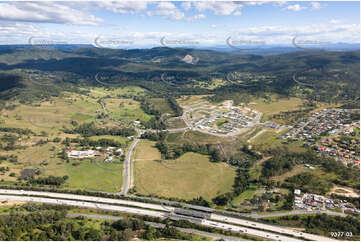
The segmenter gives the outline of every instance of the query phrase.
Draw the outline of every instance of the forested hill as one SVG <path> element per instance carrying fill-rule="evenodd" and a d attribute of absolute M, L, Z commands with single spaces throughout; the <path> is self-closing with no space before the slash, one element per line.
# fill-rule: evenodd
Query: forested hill
<path fill-rule="evenodd" d="M 359 98 L 359 80 L 360 58 L 359 51 L 301 51 L 283 54 L 266 56 L 262 55 L 246 54 L 239 52 L 223 52 L 208 50 L 160 47 L 148 49 L 116 50 L 84 47 L 74 48 L 14 48 L 4 46 L 0 47 L 0 85 L 1 99 L 7 99 L 24 93 L 35 92 L 33 96 L 50 95 L 56 95 L 62 90 L 70 89 L 75 91 L 77 86 L 101 85 L 94 79 L 95 75 L 100 73 L 102 82 L 120 85 L 137 85 L 148 88 L 151 92 L 153 87 L 165 92 L 171 91 L 176 95 L 186 93 L 217 93 L 231 90 L 250 93 L 261 92 L 274 92 L 284 95 L 294 95 L 295 86 L 303 87 L 302 92 L 312 93 L 312 90 L 323 90 L 323 93 L 311 94 L 327 98 L 336 98 L 342 101 L 353 100 Z M 197 83 L 211 81 L 214 77 L 222 80 L 224 84 L 212 89 L 197 85 Z M 171 83 L 161 78 L 163 73 L 173 78 Z M 184 60 L 191 57 L 191 62 Z"/>

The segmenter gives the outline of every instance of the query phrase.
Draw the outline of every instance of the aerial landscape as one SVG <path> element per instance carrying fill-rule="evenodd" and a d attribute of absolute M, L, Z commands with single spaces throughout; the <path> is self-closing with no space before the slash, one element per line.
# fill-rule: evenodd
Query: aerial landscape
<path fill-rule="evenodd" d="M 0 241 L 37 241 L 135 241 L 242 241 L 360 241 L 360 2 L 297 1 L 84 1 L 13 1 L 0 4 Z"/>

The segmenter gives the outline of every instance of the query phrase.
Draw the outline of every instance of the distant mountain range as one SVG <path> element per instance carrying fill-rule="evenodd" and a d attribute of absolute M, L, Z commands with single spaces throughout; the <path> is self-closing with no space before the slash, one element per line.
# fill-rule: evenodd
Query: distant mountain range
<path fill-rule="evenodd" d="M 191 49 L 210 50 L 218 51 L 223 52 L 237 52 L 247 54 L 256 54 L 263 55 L 278 54 L 301 51 L 309 49 L 312 50 L 339 51 L 343 51 L 360 50 L 360 43 L 335 43 L 333 44 L 325 44 L 317 46 L 304 46 L 304 48 L 299 48 L 290 44 L 286 45 L 285 44 L 263 45 L 242 45 L 242 48 L 238 49 L 235 47 L 228 46 L 227 44 L 222 45 L 206 46 L 199 46 L 195 45 L 189 46 L 184 47 L 183 45 L 180 49 L 187 48 Z M 57 45 L 46 45 L 46 48 L 52 48 L 61 50 L 66 51 L 71 51 L 75 49 L 82 48 L 98 48 L 93 45 L 89 44 L 61 44 Z M 39 47 L 36 45 L 0 45 L 0 51 L 3 50 L 27 49 L 35 47 Z M 133 46 L 133 48 L 127 48 L 130 49 L 152 49 L 150 48 L 161 47 L 156 45 L 140 45 L 138 46 Z"/>

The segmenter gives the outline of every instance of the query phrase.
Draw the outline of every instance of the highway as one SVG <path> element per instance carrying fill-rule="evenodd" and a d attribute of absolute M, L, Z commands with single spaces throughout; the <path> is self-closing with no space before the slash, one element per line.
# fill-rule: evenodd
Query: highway
<path fill-rule="evenodd" d="M 303 240 L 290 237 L 273 233 L 260 230 L 252 229 L 246 227 L 242 227 L 237 225 L 232 225 L 224 223 L 216 222 L 208 220 L 204 220 L 203 219 L 202 224 L 203 225 L 220 229 L 224 229 L 230 231 L 248 234 L 250 235 L 254 235 L 272 240 L 279 241 L 285 241 L 289 242 L 296 241 L 305 241 Z"/>
<path fill-rule="evenodd" d="M 0 193 L 6 195 L 0 195 L 0 200 L 13 200 L 29 202 L 35 202 L 84 207 L 122 212 L 141 215 L 146 215 L 155 217 L 166 218 L 177 220 L 181 219 L 211 227 L 245 233 L 275 240 L 290 241 L 303 241 L 301 240 L 295 240 L 294 236 L 304 238 L 309 240 L 324 241 L 330 241 L 333 239 L 301 232 L 286 228 L 250 221 L 243 219 L 235 218 L 228 216 L 219 215 L 214 213 L 206 213 L 187 210 L 189 212 L 185 215 L 174 214 L 185 210 L 177 208 L 169 206 L 116 199 L 69 194 L 32 191 L 0 189 Z M 201 219 L 199 215 L 205 215 Z M 263 230 L 273 231 L 272 232 L 262 231 Z M 42 197 L 35 197 L 37 196 L 44 196 Z M 282 233 L 283 235 L 277 234 Z"/>
<path fill-rule="evenodd" d="M 120 206 L 89 202 L 69 200 L 49 198 L 37 197 L 24 196 L 4 195 L 0 195 L 0 200 L 22 201 L 27 202 L 35 202 L 51 204 L 64 205 L 82 207 L 97 209 L 108 210 L 120 212 L 127 213 L 142 215 L 146 215 L 154 217 L 165 218 L 167 217 L 167 213 L 143 209 Z"/>
<path fill-rule="evenodd" d="M 238 237 L 229 236 L 218 234 L 192 229 L 183 228 L 179 227 L 171 226 L 174 228 L 182 232 L 194 234 L 210 238 L 213 240 L 218 240 L 235 241 L 239 241 L 242 239 Z M 123 218 L 107 215 L 91 214 L 75 213 L 71 213 L 66 216 L 72 217 L 76 217 L 80 216 L 87 217 L 93 219 L 111 220 L 115 221 Z M 145 224 L 149 225 L 156 228 L 164 228 L 165 224 L 146 221 L 145 220 Z"/>
<path fill-rule="evenodd" d="M 321 241 L 335 241 L 335 240 L 324 237 L 302 232 L 272 225 L 267 225 L 267 224 L 250 221 L 249 221 L 242 219 L 229 217 L 215 214 L 211 214 L 211 215 L 210 219 L 213 220 L 225 222 L 244 226 L 250 226 L 254 228 L 256 228 L 273 231 L 279 233 L 285 234 L 293 236 L 302 237 L 308 240 Z"/>
<path fill-rule="evenodd" d="M 29 202 L 37 202 L 42 203 L 64 205 L 82 207 L 97 209 L 108 210 L 139 215 L 145 215 L 155 217 L 164 218 L 162 219 L 168 218 L 176 220 L 182 219 L 183 220 L 187 220 L 194 223 L 200 221 L 197 223 L 207 226 L 221 229 L 226 230 L 231 230 L 235 232 L 243 233 L 247 234 L 254 235 L 266 238 L 275 238 L 284 239 L 284 241 L 301 241 L 303 240 L 298 240 L 288 237 L 275 234 L 270 232 L 266 232 L 242 227 L 235 225 L 231 225 L 223 223 L 215 222 L 207 220 L 203 220 L 191 217 L 185 216 L 172 215 L 167 213 L 149 210 L 119 206 L 96 203 L 79 201 L 59 199 L 48 198 L 38 197 L 21 196 L 5 195 L 0 195 L 0 200 L 11 200 Z"/>
<path fill-rule="evenodd" d="M 309 214 L 322 214 L 324 213 L 329 215 L 346 217 L 348 215 L 340 212 L 335 212 L 327 210 L 314 210 L 310 211 L 304 210 L 291 210 L 293 211 L 281 212 L 276 212 L 268 214 L 260 214 L 254 213 L 256 214 L 252 214 L 248 217 L 257 218 L 255 219 L 260 218 L 276 217 L 292 215 Z"/>
<path fill-rule="evenodd" d="M 51 198 L 57 198 L 75 200 L 94 202 L 103 203 L 116 204 L 143 208 L 156 210 L 169 212 L 170 211 L 174 211 L 175 208 L 168 206 L 161 205 L 148 203 L 136 202 L 136 201 L 116 199 L 90 196 L 70 194 L 60 193 L 42 192 L 34 191 L 16 190 L 12 190 L 0 189 L 0 194 L 13 195 L 39 196 L 44 196 Z"/>

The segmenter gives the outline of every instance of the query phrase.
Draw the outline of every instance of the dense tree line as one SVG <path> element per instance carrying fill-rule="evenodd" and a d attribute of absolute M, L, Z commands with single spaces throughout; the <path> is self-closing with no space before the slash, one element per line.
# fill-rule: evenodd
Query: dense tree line
<path fill-rule="evenodd" d="M 300 189 L 305 192 L 313 193 L 318 194 L 326 194 L 332 187 L 333 186 L 331 182 L 326 180 L 307 172 L 302 173 L 286 179 L 286 183 L 283 185 L 292 189 L 296 189 L 294 188 Z"/>
<path fill-rule="evenodd" d="M 167 100 L 167 101 L 169 104 L 169 105 L 173 111 L 174 112 L 174 116 L 182 116 L 183 114 L 183 110 L 179 105 L 176 100 L 172 97 L 168 97 Z"/>
<path fill-rule="evenodd" d="M 63 142 L 64 145 L 70 146 L 71 143 L 75 143 L 80 145 L 81 146 L 86 147 L 93 146 L 91 147 L 102 146 L 102 147 L 109 146 L 118 147 L 122 146 L 122 144 L 112 139 L 108 139 L 104 138 L 97 140 L 91 140 L 87 138 L 69 138 L 67 137 Z M 65 155 L 67 154 L 65 153 L 64 153 Z"/>
<path fill-rule="evenodd" d="M 165 140 L 165 139 L 167 135 L 167 133 L 165 132 L 159 131 L 161 132 L 146 132 L 141 135 L 141 138 L 144 139 L 148 139 L 152 141 L 161 141 Z"/>
<path fill-rule="evenodd" d="M 58 177 L 53 176 L 50 176 L 46 177 L 41 177 L 37 178 L 31 177 L 28 179 L 28 183 L 32 184 L 47 185 L 59 186 L 65 183 L 68 178 L 68 176 Z"/>
<path fill-rule="evenodd" d="M 116 127 L 106 128 L 102 128 L 98 127 L 92 122 L 93 123 L 88 123 L 82 124 L 76 127 L 71 130 L 67 129 L 64 129 L 64 132 L 67 133 L 72 134 L 77 133 L 83 136 L 83 137 L 98 136 L 104 135 L 121 136 L 132 136 L 136 134 L 136 131 L 132 128 L 120 128 Z"/>
<path fill-rule="evenodd" d="M 176 159 L 180 157 L 182 155 L 188 152 L 193 152 L 205 155 L 210 155 L 210 160 L 213 162 L 217 162 L 222 161 L 221 155 L 219 150 L 215 148 L 208 144 L 204 145 L 200 144 L 194 144 L 186 143 L 182 145 L 173 145 L 171 146 L 166 143 L 162 141 L 156 143 L 156 146 L 162 155 L 164 159 Z"/>
<path fill-rule="evenodd" d="M 148 121 L 142 123 L 145 128 L 147 129 L 164 130 L 166 129 L 166 124 L 161 120 L 160 116 L 150 118 Z"/>
<path fill-rule="evenodd" d="M 249 188 L 250 182 L 249 177 L 250 179 L 249 173 L 249 169 L 251 165 L 250 162 L 242 162 L 244 163 L 240 163 L 238 169 L 237 167 L 236 175 L 233 186 L 233 191 L 228 193 L 222 194 L 216 197 L 212 200 L 215 204 L 220 205 L 226 205 L 230 202 L 236 197 L 238 196 Z"/>
<path fill-rule="evenodd" d="M 141 218 L 131 218 L 127 217 L 123 219 L 112 222 L 105 221 L 101 223 L 99 228 L 92 225 L 92 220 L 81 216 L 73 218 L 66 218 L 67 211 L 64 207 L 46 206 L 38 206 L 36 205 L 26 206 L 25 209 L 31 212 L 26 214 L 13 213 L 9 215 L 0 215 L 0 240 L 10 240 L 14 241 L 18 240 L 43 241 L 55 240 L 56 241 L 69 240 L 92 241 L 99 241 L 103 240 L 112 241 L 127 241 L 132 240 L 136 237 L 146 240 L 157 240 L 161 238 L 165 238 L 179 240 L 192 240 L 192 235 L 181 232 L 168 224 L 163 228 L 155 228 L 146 224 Z M 41 211 L 32 212 L 37 209 Z M 45 209 L 51 209 L 49 212 Z"/>
<path fill-rule="evenodd" d="M 291 170 L 294 166 L 294 157 L 286 155 L 287 156 L 279 156 L 273 157 L 262 164 L 262 176 L 267 178 L 270 177 L 280 175 L 286 172 Z"/>
<path fill-rule="evenodd" d="M 25 128 L 27 129 L 19 128 L 4 127 L 0 127 L 0 132 L 3 132 L 16 133 L 20 135 L 28 135 L 30 134 L 35 135 L 35 134 L 32 130 Z"/>
<path fill-rule="evenodd" d="M 0 142 L 1 140 L 0 146 L 0 150 L 10 151 L 11 150 L 21 149 L 25 147 L 24 146 L 18 145 L 16 145 L 16 141 L 20 138 L 18 136 L 11 134 L 4 134 L 4 135 L 0 137 Z"/>
<path fill-rule="evenodd" d="M 152 107 L 151 102 L 145 99 L 142 99 L 140 103 L 140 108 L 147 114 L 156 116 L 160 117 L 161 115 L 161 113 L 157 110 L 153 108 Z"/>

